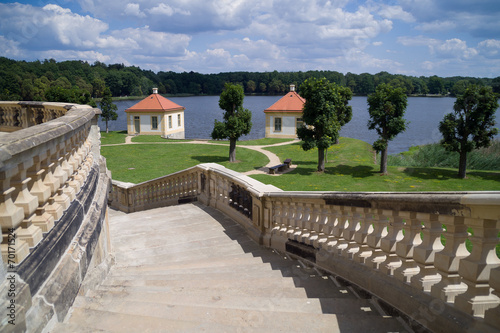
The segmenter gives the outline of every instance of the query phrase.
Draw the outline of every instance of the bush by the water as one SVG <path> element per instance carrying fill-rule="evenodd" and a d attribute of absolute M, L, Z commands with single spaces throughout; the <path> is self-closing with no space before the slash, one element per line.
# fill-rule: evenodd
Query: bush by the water
<path fill-rule="evenodd" d="M 394 166 L 430 167 L 458 168 L 459 162 L 459 154 L 456 152 L 447 152 L 440 144 L 436 143 L 414 147 L 411 147 L 409 151 L 388 157 L 388 164 Z M 500 170 L 500 140 L 495 140 L 490 147 L 478 149 L 468 153 L 467 160 L 467 170 Z"/>

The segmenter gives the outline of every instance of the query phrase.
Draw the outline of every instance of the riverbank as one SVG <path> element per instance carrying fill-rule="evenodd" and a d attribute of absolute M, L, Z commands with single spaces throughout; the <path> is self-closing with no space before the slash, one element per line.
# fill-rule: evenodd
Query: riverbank
<path fill-rule="evenodd" d="M 328 150 L 328 162 L 324 173 L 316 173 L 317 161 L 317 150 L 303 152 L 298 141 L 285 145 L 278 145 L 271 142 L 263 149 L 277 155 L 281 162 L 288 158 L 292 159 L 294 169 L 287 173 L 277 176 L 260 173 L 250 176 L 264 183 L 274 185 L 284 190 L 315 191 L 393 191 L 397 192 L 428 191 L 473 191 L 500 190 L 500 172 L 480 170 L 470 171 L 467 179 L 457 179 L 457 169 L 452 168 L 388 166 L 389 174 L 385 176 L 380 175 L 378 164 L 370 144 L 357 139 L 341 138 L 339 143 Z M 177 141 L 164 140 L 159 142 L 139 143 L 125 146 L 125 133 L 114 132 L 108 134 L 102 133 L 102 155 L 107 158 L 108 168 L 112 171 L 113 179 L 136 183 L 155 178 L 202 163 L 212 162 L 219 163 L 235 171 L 244 172 L 261 169 L 270 162 L 266 156 L 252 149 L 246 149 L 238 143 L 237 154 L 238 163 L 228 163 L 228 147 L 224 144 L 195 144 L 191 143 L 188 150 L 185 145 L 189 140 Z M 252 141 L 246 141 L 246 145 L 251 146 Z M 113 142 L 114 146 L 105 146 Z"/>

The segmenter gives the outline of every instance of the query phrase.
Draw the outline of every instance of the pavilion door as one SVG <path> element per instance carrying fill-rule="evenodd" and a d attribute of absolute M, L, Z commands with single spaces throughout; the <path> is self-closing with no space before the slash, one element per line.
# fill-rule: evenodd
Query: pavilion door
<path fill-rule="evenodd" d="M 134 121 L 135 133 L 140 133 L 140 117 L 138 116 L 134 116 Z"/>

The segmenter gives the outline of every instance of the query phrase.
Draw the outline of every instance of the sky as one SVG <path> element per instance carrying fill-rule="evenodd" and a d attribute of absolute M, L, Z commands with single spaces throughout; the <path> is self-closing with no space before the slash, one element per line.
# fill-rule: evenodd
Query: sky
<path fill-rule="evenodd" d="M 311 0 L 175 0 L 163 1 L 141 0 L 47 0 L 16 2 L 0 1 L 0 56 L 18 60 L 82 60 L 91 63 L 98 61 L 108 64 L 121 63 L 155 71 L 214 73 L 241 71 L 255 72 L 329 70 L 345 73 L 377 73 L 382 71 L 413 76 L 448 76 L 500 77 L 500 0 L 344 0 L 321 1 Z"/>

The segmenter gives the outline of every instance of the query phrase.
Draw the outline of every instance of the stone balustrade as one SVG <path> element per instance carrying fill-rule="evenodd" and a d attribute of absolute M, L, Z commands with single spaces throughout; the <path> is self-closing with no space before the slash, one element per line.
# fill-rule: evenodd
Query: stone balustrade
<path fill-rule="evenodd" d="M 65 115 L 68 110 L 74 106 L 72 104 L 62 103 L 24 102 L 15 102 L 3 101 L 0 105 L 0 132 L 12 132 L 33 126 L 48 122 L 48 121 L 59 118 Z"/>
<path fill-rule="evenodd" d="M 500 192 L 445 193 L 351 193 L 329 192 L 286 192 L 215 164 L 202 164 L 181 172 L 137 185 L 114 182 L 111 206 L 127 212 L 197 200 L 220 210 L 244 226 L 253 239 L 266 246 L 304 258 L 311 263 L 360 287 L 393 307 L 414 323 L 436 332 L 446 331 L 467 332 L 497 332 L 500 328 L 500 260 L 495 251 L 499 243 L 500 221 Z"/>
<path fill-rule="evenodd" d="M 27 331 L 39 331 L 55 314 L 61 321 L 70 306 L 91 263 L 96 245 L 105 243 L 107 233 L 98 241 L 92 237 L 101 238 L 106 213 L 109 182 L 104 159 L 100 155 L 100 134 L 96 119 L 101 111 L 85 105 L 33 102 L 0 102 L 0 224 L 2 232 L 0 276 L 4 282 L 5 276 L 15 276 L 16 296 L 8 300 L 5 285 L 0 284 L 0 302 L 3 310 L 5 303 L 14 300 L 16 304 L 18 325 L 6 325 L 3 316 L 0 330 Z M 107 248 L 102 250 L 98 263 L 106 255 Z"/>

